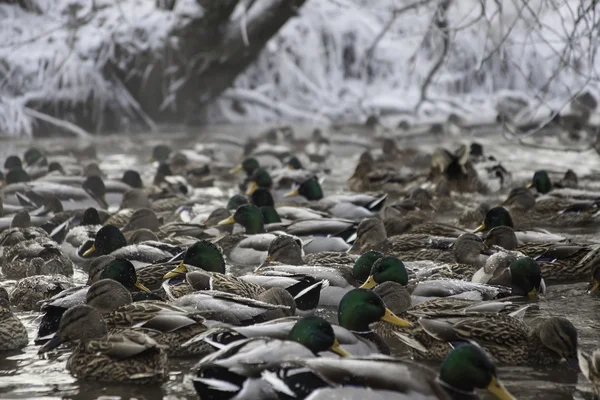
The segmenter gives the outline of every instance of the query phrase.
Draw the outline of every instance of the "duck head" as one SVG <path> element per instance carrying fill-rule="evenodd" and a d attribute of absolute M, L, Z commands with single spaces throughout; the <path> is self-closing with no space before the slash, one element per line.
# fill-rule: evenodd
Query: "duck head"
<path fill-rule="evenodd" d="M 303 168 L 303 166 L 299 159 L 295 156 L 293 156 L 289 158 L 286 164 L 287 168 L 291 170 L 302 170 Z"/>
<path fill-rule="evenodd" d="M 483 222 L 474 232 L 486 231 L 499 226 L 506 226 L 510 227 L 514 229 L 514 225 L 511 217 L 509 212 L 503 207 L 494 207 L 489 210 L 486 214 L 485 218 Z"/>
<path fill-rule="evenodd" d="M 48 163 L 46 158 L 40 150 L 36 148 L 29 148 L 24 154 L 23 158 L 27 166 L 39 165 L 40 166 L 47 166 Z"/>
<path fill-rule="evenodd" d="M 82 187 L 86 193 L 88 193 L 102 208 L 107 209 L 108 207 L 108 203 L 106 199 L 106 188 L 104 183 L 101 177 L 97 176 L 90 176 L 83 182 Z"/>
<path fill-rule="evenodd" d="M 466 394 L 472 394 L 476 398 L 475 389 L 485 389 L 496 398 L 500 400 L 513 400 L 515 399 L 506 389 L 497 376 L 497 371 L 495 366 L 487 354 L 479 346 L 472 344 L 464 344 L 453 349 L 448 355 L 444 361 L 440 369 L 439 379 L 443 387 L 448 391 L 450 395 L 460 393 L 462 398 Z"/>
<path fill-rule="evenodd" d="M 140 175 L 137 171 L 131 170 L 126 170 L 123 175 L 121 179 L 122 182 L 126 184 L 135 189 L 139 189 L 143 188 L 143 183 Z"/>
<path fill-rule="evenodd" d="M 533 321 L 534 330 L 539 336 L 541 342 L 545 346 L 567 361 L 570 367 L 579 370 L 578 357 L 577 359 L 578 336 L 577 330 L 568 319 L 561 317 L 552 317 L 548 318 L 542 318 Z"/>
<path fill-rule="evenodd" d="M 264 224 L 261 212 L 259 208 L 250 204 L 239 206 L 234 215 L 219 222 L 218 225 L 227 225 L 236 222 L 243 226 L 247 234 L 255 234 L 264 232 Z"/>
<path fill-rule="evenodd" d="M 271 177 L 267 170 L 263 168 L 259 168 L 255 170 L 248 185 L 248 188 L 246 194 L 251 195 L 259 188 L 264 188 L 268 189 L 272 187 L 273 182 Z"/>
<path fill-rule="evenodd" d="M 83 253 L 83 257 L 106 255 L 123 247 L 127 246 L 127 242 L 121 231 L 116 227 L 112 225 L 107 225 L 103 227 L 96 233 L 94 243 L 90 248 Z"/>
<path fill-rule="evenodd" d="M 380 284 L 387 282 L 395 282 L 405 286 L 408 284 L 408 274 L 405 266 L 403 262 L 397 258 L 392 256 L 384 256 L 386 257 L 379 258 L 373 265 L 369 276 L 365 282 L 360 288 L 367 289 L 371 289 Z"/>
<path fill-rule="evenodd" d="M 538 193 L 542 194 L 546 194 L 550 192 L 553 187 L 552 182 L 546 170 L 540 170 L 535 172 L 531 182 L 527 187 L 530 188 L 535 188 Z"/>
<path fill-rule="evenodd" d="M 503 248 L 507 250 L 515 250 L 518 246 L 518 240 L 514 231 L 512 227 L 506 226 L 500 226 L 491 229 L 487 234 L 484 241 L 485 245 L 489 247 L 492 246 L 498 246 Z"/>
<path fill-rule="evenodd" d="M 105 279 L 111 279 L 117 281 L 127 289 L 131 291 L 137 291 L 152 292 L 139 282 L 135 268 L 131 262 L 123 258 L 116 258 L 108 263 L 101 273 L 99 277 L 100 280 Z"/>
<path fill-rule="evenodd" d="M 274 261 L 292 265 L 303 265 L 302 252 L 302 248 L 303 244 L 299 238 L 289 235 L 281 235 L 272 240 L 268 248 L 267 257 L 267 261 Z"/>
<path fill-rule="evenodd" d="M 382 299 L 375 292 L 365 289 L 354 289 L 344 295 L 339 305 L 338 312 L 338 319 L 341 326 L 349 330 L 356 332 L 366 332 L 370 331 L 369 325 L 375 322 L 381 321 L 385 321 L 401 327 L 412 327 L 411 323 L 397 316 L 387 308 Z"/>
<path fill-rule="evenodd" d="M 248 204 L 248 200 L 245 196 L 238 194 L 234 194 L 228 201 L 226 208 L 233 211 L 237 210 L 240 206 L 247 204 Z"/>
<path fill-rule="evenodd" d="M 97 225 L 101 225 L 101 222 L 99 214 L 96 208 L 92 207 L 88 208 L 84 211 L 80 225 L 84 226 Z"/>
<path fill-rule="evenodd" d="M 323 199 L 323 194 L 321 186 L 317 178 L 313 177 L 301 183 L 301 185 L 287 193 L 284 197 L 302 196 L 311 201 L 317 201 Z"/>
<path fill-rule="evenodd" d="M 112 279 L 101 279 L 90 286 L 86 295 L 86 304 L 105 314 L 109 313 L 121 307 L 133 303 L 131 292 L 124 287 L 120 282 Z"/>
<path fill-rule="evenodd" d="M 225 261 L 219 248 L 214 244 L 206 240 L 199 240 L 187 249 L 183 259 L 179 265 L 176 268 L 164 275 L 163 279 L 177 278 L 183 276 L 189 272 L 187 265 L 203 269 L 204 271 L 221 273 L 223 274 L 226 272 Z"/>
<path fill-rule="evenodd" d="M 511 263 L 509 267 L 511 279 L 512 295 L 535 297 L 539 293 L 545 293 L 545 285 L 543 282 L 541 271 L 538 263 L 530 257 L 520 257 Z"/>
<path fill-rule="evenodd" d="M 18 169 L 22 169 L 23 167 L 21 159 L 17 156 L 15 155 L 11 155 L 5 159 L 4 168 L 6 170 Z"/>
<path fill-rule="evenodd" d="M 373 265 L 376 261 L 385 256 L 383 253 L 374 250 L 370 250 L 361 255 L 355 262 L 353 268 L 352 276 L 356 279 L 362 283 L 366 282 L 370 276 Z"/>
<path fill-rule="evenodd" d="M 387 239 L 387 234 L 386 229 L 382 221 L 377 218 L 368 218 L 361 221 L 358 226 L 357 229 L 356 239 L 348 253 L 359 254 L 367 251 L 381 243 Z"/>
<path fill-rule="evenodd" d="M 314 316 L 310 316 L 302 319 L 297 322 L 289 333 L 287 339 L 302 344 L 310 350 L 316 355 L 321 352 L 326 351 L 331 351 L 343 357 L 351 355 L 341 347 L 336 337 L 331 324 L 321 317 Z"/>
<path fill-rule="evenodd" d="M 168 159 L 172 151 L 172 149 L 169 145 L 160 144 L 155 146 L 154 146 L 152 150 L 152 161 L 158 161 L 159 163 L 166 162 Z"/>
<path fill-rule="evenodd" d="M 248 177 L 251 177 L 253 174 L 260 166 L 259 162 L 254 158 L 253 157 L 249 157 L 249 158 L 244 159 L 242 163 L 239 165 L 233 168 L 229 171 L 232 175 L 239 172 L 244 171 Z"/>

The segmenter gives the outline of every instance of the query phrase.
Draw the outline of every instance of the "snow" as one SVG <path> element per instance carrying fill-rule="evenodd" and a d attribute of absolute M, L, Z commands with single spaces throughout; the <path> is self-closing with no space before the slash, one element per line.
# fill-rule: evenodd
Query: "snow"
<path fill-rule="evenodd" d="M 408 116 L 412 119 L 443 119 L 452 112 L 468 118 L 495 117 L 496 104 L 508 95 L 524 99 L 529 106 L 528 115 L 545 114 L 565 106 L 571 96 L 584 89 L 598 94 L 598 62 L 595 56 L 599 33 L 591 27 L 599 21 L 588 21 L 573 27 L 582 3 L 578 0 L 485 0 L 484 19 L 480 15 L 480 0 L 454 0 L 449 10 L 450 48 L 443 65 L 431 82 L 426 95 L 434 102 L 424 102 L 416 115 L 414 111 L 421 98 L 421 86 L 441 52 L 442 35 L 431 24 L 435 16 L 434 0 L 399 15 L 368 57 L 369 50 L 390 19 L 392 12 L 419 0 L 309 0 L 267 45 L 260 56 L 208 110 L 209 122 L 281 122 L 306 121 L 318 124 L 364 121 L 371 114 Z M 90 104 L 96 126 L 102 129 L 106 109 L 124 121 L 138 122 L 142 113 L 138 104 L 122 86 L 106 79 L 103 69 L 117 49 L 144 49 L 149 52 L 179 45 L 169 34 L 183 16 L 199 16 L 203 11 L 195 0 L 178 0 L 174 12 L 156 10 L 154 0 L 35 0 L 43 15 L 27 12 L 14 5 L 0 3 L 0 136 L 32 135 L 37 120 L 27 110 L 42 102 L 60 105 Z M 244 21 L 244 9 L 241 4 L 232 15 L 233 20 Z M 166 97 L 163 107 L 171 107 L 171 99 Z M 233 106 L 242 103 L 245 113 Z M 599 20 L 600 12 L 592 15 Z"/>

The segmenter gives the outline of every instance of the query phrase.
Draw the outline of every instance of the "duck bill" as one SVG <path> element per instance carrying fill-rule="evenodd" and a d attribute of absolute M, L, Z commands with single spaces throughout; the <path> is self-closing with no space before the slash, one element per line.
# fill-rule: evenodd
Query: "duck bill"
<path fill-rule="evenodd" d="M 340 356 L 341 357 L 351 357 L 352 355 L 344 349 L 341 346 L 336 338 L 334 342 L 334 343 L 330 349 L 332 352 Z"/>
<path fill-rule="evenodd" d="M 230 175 L 231 174 L 235 174 L 240 172 L 243 171 L 243 168 L 241 164 L 229 170 Z"/>
<path fill-rule="evenodd" d="M 413 326 L 410 322 L 396 316 L 393 312 L 386 308 L 386 310 L 384 316 L 380 319 L 383 321 L 388 322 L 397 326 L 402 327 L 411 327 Z"/>
<path fill-rule="evenodd" d="M 57 333 L 47 342 L 38 350 L 38 354 L 42 354 L 47 352 L 57 347 L 62 344 L 62 341 L 59 334 Z"/>
<path fill-rule="evenodd" d="M 528 293 L 528 297 L 531 299 L 533 299 L 537 297 L 537 294 L 538 292 L 536 288 L 534 288 Z"/>
<path fill-rule="evenodd" d="M 359 287 L 362 289 L 370 289 L 374 288 L 377 284 L 373 276 L 374 275 L 370 275 L 366 281 Z"/>
<path fill-rule="evenodd" d="M 533 187 L 534 186 L 533 182 L 529 182 L 526 187 L 528 188 L 528 189 Z"/>
<path fill-rule="evenodd" d="M 510 394 L 504 386 L 496 377 L 492 377 L 491 381 L 487 388 L 488 392 L 489 392 L 499 400 L 516 400 L 516 398 Z"/>
<path fill-rule="evenodd" d="M 151 290 L 150 290 L 142 284 L 137 280 L 136 279 L 135 286 L 135 287 L 142 291 L 149 293 L 151 293 Z"/>
<path fill-rule="evenodd" d="M 235 220 L 233 216 L 230 216 L 229 218 L 222 220 L 217 223 L 217 225 L 227 225 L 232 224 L 236 221 Z"/>
<path fill-rule="evenodd" d="M 163 280 L 166 280 L 172 278 L 178 277 L 183 274 L 187 273 L 187 268 L 186 268 L 184 263 L 182 261 L 177 267 L 163 276 Z"/>
<path fill-rule="evenodd" d="M 289 192 L 284 195 L 285 198 L 299 196 L 299 188 L 294 188 Z"/>
<path fill-rule="evenodd" d="M 481 232 L 485 230 L 486 228 L 485 224 L 483 224 L 481 225 L 472 232 L 474 233 Z"/>
<path fill-rule="evenodd" d="M 93 255 L 96 251 L 95 245 L 92 245 L 90 248 L 83 253 L 83 257 L 87 257 Z"/>
<path fill-rule="evenodd" d="M 246 194 L 246 195 L 250 196 L 251 195 L 255 192 L 258 187 L 257 183 L 255 181 L 251 181 L 249 184 Z"/>
<path fill-rule="evenodd" d="M 593 285 L 589 292 L 592 293 L 597 293 L 599 288 L 600 288 L 600 282 L 594 279 L 593 282 L 592 280 Z"/>

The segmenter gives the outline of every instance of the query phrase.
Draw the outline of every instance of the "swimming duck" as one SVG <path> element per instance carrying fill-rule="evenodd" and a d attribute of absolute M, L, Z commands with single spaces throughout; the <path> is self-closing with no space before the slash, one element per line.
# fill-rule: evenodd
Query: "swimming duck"
<path fill-rule="evenodd" d="M 84 257 L 106 255 L 110 254 L 118 258 L 124 258 L 135 264 L 142 265 L 146 265 L 167 260 L 181 252 L 181 249 L 165 244 L 154 242 L 144 242 L 140 244 L 132 245 L 128 245 L 123 233 L 116 227 L 111 225 L 105 225 L 96 233 L 93 245 L 81 255 Z"/>
<path fill-rule="evenodd" d="M 4 246 L 0 259 L 0 263 L 4 277 L 20 279 L 27 276 L 59 274 L 70 276 L 73 274 L 73 264 L 70 259 L 66 256 L 59 245 L 48 238 L 37 238 L 23 241 L 11 247 Z"/>
<path fill-rule="evenodd" d="M 59 329 L 56 335 L 40 349 L 38 353 L 45 353 L 66 342 L 79 341 L 67 362 L 67 368 L 71 374 L 77 378 L 108 382 L 119 382 L 141 384 L 154 384 L 164 382 L 168 376 L 168 366 L 167 355 L 156 342 L 145 334 L 131 330 L 124 329 L 116 333 L 109 333 L 107 326 L 100 313 L 92 307 L 85 305 L 78 305 L 65 312 L 61 319 Z"/>
<path fill-rule="evenodd" d="M 54 275 L 36 275 L 23 278 L 18 281 L 10 294 L 11 305 L 20 310 L 27 311 L 39 311 L 40 303 L 51 298 L 61 292 L 74 286 L 69 278 L 63 275 L 56 274 Z"/>
<path fill-rule="evenodd" d="M 29 342 L 26 328 L 20 320 L 12 312 L 10 308 L 9 297 L 6 289 L 0 287 L 0 338 L 3 338 L 0 342 L 0 351 L 6 351 L 19 349 L 25 347 Z"/>
<path fill-rule="evenodd" d="M 496 367 L 485 351 L 475 344 L 464 344 L 452 350 L 444 360 L 438 374 L 421 365 L 392 358 L 351 358 L 345 359 L 323 358 L 306 358 L 282 363 L 276 373 L 263 373 L 263 379 L 268 381 L 277 392 L 281 398 L 299 398 L 324 399 L 337 398 L 360 399 L 364 398 L 375 399 L 405 399 L 409 398 L 446 399 L 462 398 L 479 399 L 475 389 L 485 389 L 498 400 L 511 400 L 515 399 L 506 389 L 498 377 Z"/>
<path fill-rule="evenodd" d="M 460 246 L 453 246 L 454 239 L 420 234 L 407 234 L 388 238 L 383 221 L 375 218 L 369 218 L 360 222 L 357 231 L 357 237 L 349 253 L 362 253 L 369 250 L 376 250 L 386 254 L 396 256 L 406 261 L 427 260 L 449 263 L 463 262 L 464 258 L 479 255 L 483 250 L 484 246 L 482 241 L 464 240 Z"/>
<path fill-rule="evenodd" d="M 239 233 L 237 234 L 227 235 L 216 242 L 223 250 L 223 254 L 233 263 L 243 265 L 252 265 L 256 266 L 261 264 L 266 260 L 269 243 L 282 233 L 265 233 L 264 224 L 260 210 L 255 205 L 247 204 L 239 207 L 233 215 L 226 219 L 219 222 L 219 225 L 226 225 L 236 223 L 242 225 L 245 229 L 245 234 Z"/>
<path fill-rule="evenodd" d="M 600 398 L 600 351 L 594 350 L 591 355 L 580 350 L 578 352 L 578 360 L 580 368 L 582 373 L 588 380 L 592 385 L 593 392 L 596 398 Z"/>
<path fill-rule="evenodd" d="M 287 236 L 283 235 L 276 238 L 269 244 L 266 263 L 270 265 L 277 263 L 292 265 L 346 265 L 351 266 L 358 259 L 357 255 L 331 251 L 319 252 L 303 255 L 303 242 L 294 236 Z"/>
<path fill-rule="evenodd" d="M 86 296 L 86 303 L 101 312 L 109 330 L 127 328 L 132 328 L 137 332 L 141 332 L 147 335 L 163 347 L 169 356 L 187 356 L 205 353 L 207 345 L 199 343 L 182 347 L 185 342 L 199 334 L 203 333 L 207 329 L 201 316 L 159 301 L 142 301 L 133 303 L 131 292 L 120 283 L 112 279 L 101 279 L 90 286 Z"/>
<path fill-rule="evenodd" d="M 60 320 L 65 311 L 77 305 L 85 303 L 86 296 L 90 286 L 80 286 L 67 289 L 59 293 L 41 304 L 40 309 L 44 313 L 38 329 L 38 336 L 35 343 L 42 343 L 47 339 L 49 335 L 57 331 Z M 94 260 L 90 266 L 90 275 L 88 283 L 90 285 L 101 279 L 114 279 L 134 294 L 134 300 L 140 297 L 135 295 L 141 291 L 147 293 L 151 291 L 139 282 L 136 271 L 132 264 L 126 260 L 107 256 L 101 256 Z"/>
<path fill-rule="evenodd" d="M 536 318 L 528 325 L 517 318 L 500 314 L 481 317 L 462 317 L 450 318 L 420 319 L 419 323 L 426 333 L 437 340 L 444 342 L 473 341 L 485 348 L 496 362 L 514 365 L 550 365 L 559 363 L 565 359 L 572 367 L 577 368 L 577 331 L 569 320 L 561 317 Z"/>
<path fill-rule="evenodd" d="M 227 396 L 245 396 L 257 390 L 254 384 L 268 388 L 267 383 L 251 378 L 259 378 L 261 372 L 283 361 L 314 357 L 318 353 L 329 351 L 344 357 L 351 355 L 341 347 L 330 324 L 320 317 L 312 316 L 297 321 L 284 339 L 264 338 L 250 338 L 236 341 L 224 347 L 218 351 L 203 358 L 194 368 L 197 376 L 192 379 L 197 392 L 203 396 L 207 395 L 222 396 L 223 385 L 214 384 L 219 381 L 227 382 Z M 274 393 L 269 394 L 263 392 L 260 398 L 272 398 Z"/>
<path fill-rule="evenodd" d="M 385 204 L 387 198 L 387 194 L 366 194 L 332 195 L 324 198 L 322 189 L 318 179 L 314 176 L 304 182 L 299 186 L 286 194 L 285 197 L 301 196 L 308 200 L 308 206 L 321 211 L 325 211 L 338 218 L 357 219 L 372 217 L 378 214 Z"/>
<path fill-rule="evenodd" d="M 598 246 L 589 244 L 567 243 L 541 243 L 535 242 L 519 245 L 514 230 L 508 226 L 500 226 L 490 230 L 486 237 L 485 242 L 488 246 L 496 245 L 508 250 L 515 250 L 534 259 L 540 268 L 545 280 L 549 282 L 584 281 L 588 279 L 599 259 L 600 250 Z"/>
<path fill-rule="evenodd" d="M 70 259 L 78 265 L 84 264 L 86 260 L 83 259 L 78 253 L 79 249 L 85 244 L 95 238 L 96 234 L 102 227 L 101 221 L 98 212 L 95 208 L 87 208 L 84 212 L 79 225 L 69 229 L 70 222 L 66 221 L 63 224 L 64 228 L 58 228 L 63 229 L 67 232 L 61 245 L 61 247 Z"/>

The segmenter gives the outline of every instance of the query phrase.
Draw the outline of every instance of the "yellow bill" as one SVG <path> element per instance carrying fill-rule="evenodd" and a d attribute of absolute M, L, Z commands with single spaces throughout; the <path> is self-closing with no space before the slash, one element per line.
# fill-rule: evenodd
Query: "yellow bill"
<path fill-rule="evenodd" d="M 499 400 L 516 400 L 516 398 L 510 394 L 504 386 L 496 377 L 492 377 L 490 384 L 488 385 L 487 390 Z"/>
<path fill-rule="evenodd" d="M 92 245 L 90 248 L 83 253 L 83 257 L 86 257 L 92 255 L 96 250 L 95 245 Z"/>
<path fill-rule="evenodd" d="M 183 264 L 183 260 L 177 267 L 163 276 L 163 280 L 166 280 L 172 278 L 177 277 L 188 272 L 186 267 L 184 263 Z"/>
<path fill-rule="evenodd" d="M 475 233 L 483 231 L 486 229 L 485 223 L 481 225 L 472 232 Z"/>
<path fill-rule="evenodd" d="M 374 288 L 377 284 L 373 276 L 374 275 L 370 275 L 366 281 L 359 287 L 362 289 L 370 289 Z"/>
<path fill-rule="evenodd" d="M 388 322 L 397 326 L 402 327 L 411 327 L 413 326 L 410 322 L 396 316 L 393 312 L 386 308 L 386 310 L 384 316 L 380 319 L 383 321 Z"/>
<path fill-rule="evenodd" d="M 534 288 L 528 293 L 528 297 L 533 298 L 535 298 L 537 295 L 537 290 L 538 289 Z"/>
<path fill-rule="evenodd" d="M 241 164 L 229 170 L 230 175 L 231 174 L 234 174 L 242 171 L 243 169 L 242 165 Z"/>
<path fill-rule="evenodd" d="M 217 225 L 227 225 L 235 223 L 235 220 L 233 216 L 230 216 L 229 218 L 219 221 Z"/>
<path fill-rule="evenodd" d="M 135 286 L 140 290 L 146 292 L 151 293 L 151 291 L 146 287 L 138 281 L 136 280 Z"/>
<path fill-rule="evenodd" d="M 531 182 L 525 187 L 530 188 L 532 188 L 534 186 L 533 182 Z"/>
<path fill-rule="evenodd" d="M 255 192 L 258 187 L 257 183 L 255 181 L 251 181 L 248 186 L 248 188 L 246 194 L 247 196 L 251 195 Z"/>
<path fill-rule="evenodd" d="M 341 346 L 336 338 L 334 342 L 334 343 L 330 349 L 332 352 L 340 356 L 341 357 L 351 357 L 352 355 L 344 349 Z"/>
<path fill-rule="evenodd" d="M 299 196 L 299 188 L 294 188 L 294 189 L 284 195 L 284 197 L 290 197 Z"/>

